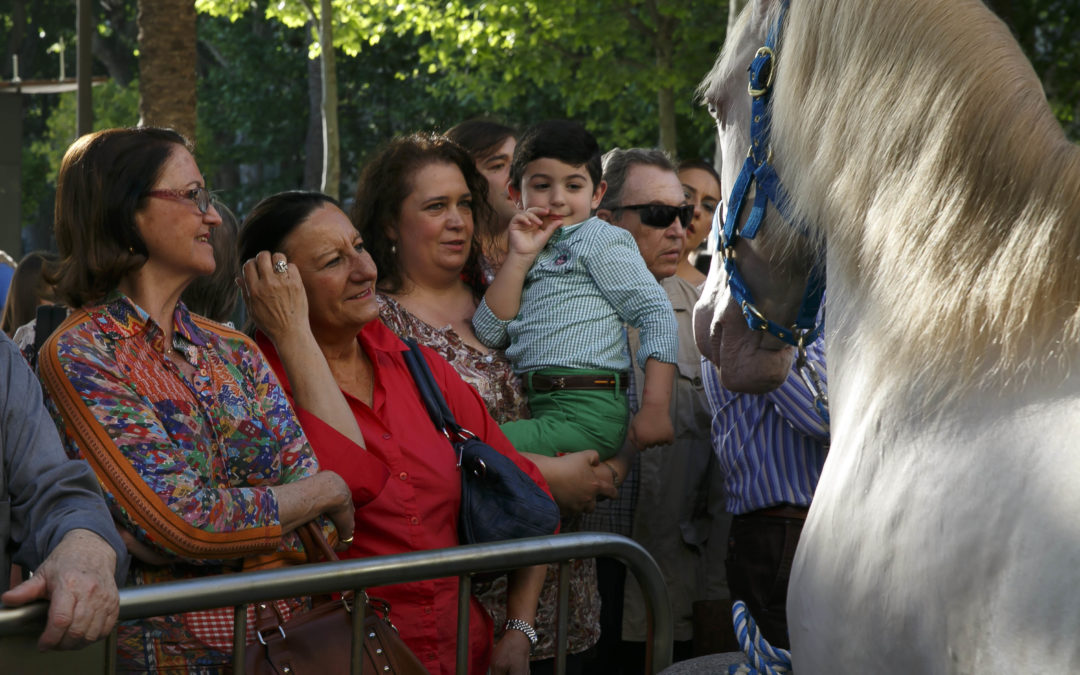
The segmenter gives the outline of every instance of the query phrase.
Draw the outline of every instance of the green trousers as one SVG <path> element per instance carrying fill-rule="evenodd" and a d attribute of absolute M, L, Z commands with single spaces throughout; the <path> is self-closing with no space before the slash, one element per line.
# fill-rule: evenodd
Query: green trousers
<path fill-rule="evenodd" d="M 504 423 L 500 428 L 518 451 L 550 456 L 594 448 L 603 460 L 612 457 L 621 449 L 628 427 L 628 400 L 625 381 L 612 390 L 561 390 L 546 392 L 534 391 L 530 385 L 531 374 L 550 376 L 569 375 L 611 375 L 611 371 L 557 368 L 547 368 L 522 375 L 532 418 Z"/>

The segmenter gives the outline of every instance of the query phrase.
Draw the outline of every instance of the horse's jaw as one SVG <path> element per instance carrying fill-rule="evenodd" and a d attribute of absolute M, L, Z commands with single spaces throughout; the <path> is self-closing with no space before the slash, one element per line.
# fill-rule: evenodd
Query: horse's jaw
<path fill-rule="evenodd" d="M 726 282 L 715 283 L 718 277 L 724 277 L 721 270 L 714 270 L 709 287 L 695 306 L 694 324 L 695 338 L 700 353 L 717 366 L 723 386 L 730 391 L 757 394 L 767 393 L 781 386 L 791 371 L 795 354 L 794 348 L 763 332 L 751 330 L 737 305 L 732 300 Z"/>

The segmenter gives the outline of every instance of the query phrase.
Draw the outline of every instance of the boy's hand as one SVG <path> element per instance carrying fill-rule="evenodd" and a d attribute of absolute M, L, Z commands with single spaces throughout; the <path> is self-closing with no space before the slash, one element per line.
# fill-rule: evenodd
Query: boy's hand
<path fill-rule="evenodd" d="M 528 258 L 531 262 L 542 249 L 558 227 L 543 217 L 549 215 L 549 209 L 542 207 L 532 207 L 526 210 L 518 212 L 511 220 L 508 229 L 509 254 Z"/>
<path fill-rule="evenodd" d="M 654 446 L 670 444 L 674 439 L 674 429 L 671 421 L 668 407 L 652 406 L 645 403 L 631 421 L 628 431 L 628 438 L 639 450 L 643 451 Z"/>

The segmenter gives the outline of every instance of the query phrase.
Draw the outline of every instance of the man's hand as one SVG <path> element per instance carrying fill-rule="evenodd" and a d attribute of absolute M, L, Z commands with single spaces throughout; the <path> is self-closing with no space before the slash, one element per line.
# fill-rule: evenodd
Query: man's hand
<path fill-rule="evenodd" d="M 30 579 L 3 594 L 0 601 L 9 606 L 19 606 L 38 599 L 49 599 L 49 609 L 46 627 L 37 644 L 41 650 L 57 647 L 64 649 L 80 648 L 105 636 L 111 631 L 118 617 L 119 605 L 118 591 L 114 578 L 117 560 L 115 551 L 104 539 L 89 530 L 75 529 L 67 533 Z"/>

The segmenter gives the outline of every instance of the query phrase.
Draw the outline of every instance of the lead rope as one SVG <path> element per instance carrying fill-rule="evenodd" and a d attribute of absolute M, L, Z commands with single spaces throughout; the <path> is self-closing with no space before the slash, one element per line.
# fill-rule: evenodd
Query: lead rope
<path fill-rule="evenodd" d="M 729 675 L 782 675 L 792 673 L 791 655 L 788 650 L 772 647 L 761 634 L 743 601 L 739 600 L 734 603 L 732 611 L 736 637 L 748 659 L 748 663 L 729 666 L 728 671 Z"/>
<path fill-rule="evenodd" d="M 808 360 L 804 341 L 800 335 L 797 346 L 796 371 L 814 398 L 815 409 L 826 425 L 830 425 L 828 397 L 820 376 L 815 366 Z"/>

